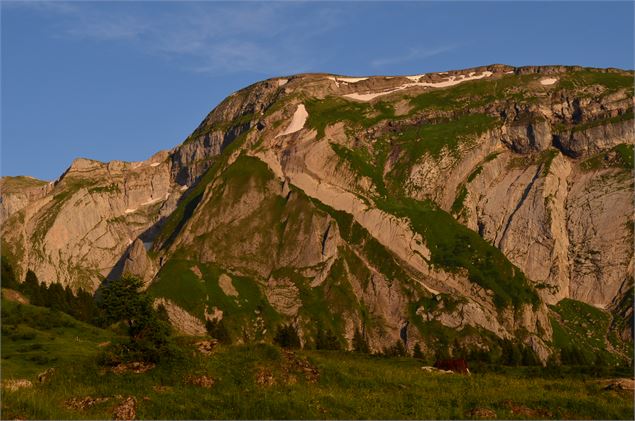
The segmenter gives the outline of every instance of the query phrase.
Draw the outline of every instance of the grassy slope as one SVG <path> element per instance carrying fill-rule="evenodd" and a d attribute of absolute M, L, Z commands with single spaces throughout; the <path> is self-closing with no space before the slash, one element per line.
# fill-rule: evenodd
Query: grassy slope
<path fill-rule="evenodd" d="M 620 168 L 633 171 L 634 167 L 634 146 L 627 144 L 619 144 L 611 149 L 600 153 L 589 158 L 582 162 L 580 166 L 585 171 L 591 171 L 606 168 Z"/>
<path fill-rule="evenodd" d="M 200 319 L 204 321 L 204 312 L 206 305 L 209 311 L 216 307 L 222 310 L 224 315 L 223 319 L 232 337 L 236 339 L 242 338 L 243 329 L 249 329 L 257 316 L 262 314 L 264 321 L 264 328 L 272 333 L 280 320 L 278 313 L 271 307 L 257 282 L 248 277 L 231 275 L 232 283 L 238 293 L 237 297 L 225 295 L 218 282 L 220 275 L 227 272 L 213 264 L 204 264 L 183 259 L 171 259 L 162 268 L 156 280 L 152 284 L 149 290 L 150 294 L 157 297 L 167 297 L 175 303 Z M 246 332 L 252 340 L 264 339 L 260 331 L 253 331 Z M 189 269 L 197 265 L 203 276 L 201 280 Z"/>
<path fill-rule="evenodd" d="M 566 418 L 631 419 L 633 411 L 633 392 L 603 391 L 597 378 L 560 371 L 557 376 L 539 368 L 508 368 L 477 372 L 470 376 L 429 374 L 419 370 L 424 362 L 410 358 L 388 358 L 334 351 L 295 351 L 296 358 L 307 362 L 319 372 L 319 378 L 314 383 L 297 364 L 277 347 L 261 345 L 218 347 L 212 356 L 205 357 L 193 351 L 194 338 L 176 338 L 182 351 L 178 359 L 163 363 L 144 374 L 115 374 L 97 365 L 98 343 L 115 338 L 114 333 L 81 323 L 68 316 L 46 309 L 3 300 L 2 379 L 29 378 L 36 386 L 15 391 L 2 390 L 2 418 L 45 419 L 110 419 L 114 407 L 124 396 L 134 396 L 137 401 L 137 417 L 141 419 L 351 419 L 360 418 L 383 419 L 430 419 L 469 418 L 471 409 L 484 407 L 495 411 L 498 418 Z M 64 403 L 67 399 L 85 396 L 111 398 L 86 410 L 68 409 Z M 210 375 L 216 382 L 210 390 L 188 384 L 188 376 Z M 57 368 L 49 383 L 38 384 L 35 375 L 49 367 Z M 271 374 L 272 385 L 259 384 L 261 373 Z M 612 372 L 612 376 L 624 376 L 626 372 Z"/>
<path fill-rule="evenodd" d="M 564 299 L 556 305 L 550 307 L 554 314 L 550 317 L 553 330 L 553 343 L 556 348 L 563 349 L 573 346 L 577 347 L 584 355 L 587 361 L 591 363 L 595 361 L 598 356 L 608 362 L 614 363 L 619 361 L 619 357 L 614 353 L 610 352 L 610 347 L 615 347 L 625 355 L 633 356 L 633 346 L 617 339 L 612 331 L 608 331 L 611 321 L 611 317 L 609 313 L 582 302 L 571 299 Z"/>
<path fill-rule="evenodd" d="M 17 417 L 47 419 L 109 419 L 118 400 L 114 395 L 133 396 L 137 399 L 137 418 L 142 419 L 430 419 L 470 418 L 471 409 L 484 407 L 494 410 L 500 419 L 533 418 L 566 418 L 631 419 L 633 410 L 632 392 L 602 391 L 598 380 L 566 376 L 551 379 L 539 370 L 515 369 L 502 373 L 476 373 L 471 376 L 427 374 L 419 370 L 423 362 L 409 358 L 384 358 L 340 352 L 296 351 L 297 357 L 307 361 L 319 371 L 319 379 L 313 384 L 278 348 L 267 345 L 220 347 L 210 358 L 187 352 L 185 360 L 159 366 L 143 374 L 114 374 L 98 368 L 90 355 L 62 361 L 57 366 L 61 375 L 55 375 L 50 383 L 14 392 L 5 392 L 2 402 L 4 417 Z M 112 398 L 87 410 L 66 409 L 63 402 L 70 398 L 87 396 Z M 216 380 L 211 390 L 190 385 L 186 379 L 192 375 L 208 375 Z M 272 375 L 272 385 L 257 384 L 259 372 Z M 15 371 L 6 368 L 4 377 L 13 377 Z M 186 342 L 181 341 L 183 349 L 190 349 Z"/>
<path fill-rule="evenodd" d="M 3 378 L 16 377 L 31 377 L 43 371 L 48 367 L 55 366 L 59 364 L 70 364 L 74 361 L 93 357 L 97 355 L 99 342 L 110 341 L 115 334 L 81 322 L 65 314 L 41 307 L 17 303 L 2 299 L 2 364 Z"/>
<path fill-rule="evenodd" d="M 0 188 L 3 193 L 17 193 L 21 192 L 25 189 L 36 187 L 40 187 L 48 184 L 48 181 L 40 180 L 32 177 L 24 176 L 5 176 L 0 179 Z"/>
<path fill-rule="evenodd" d="M 426 240 L 431 253 L 431 263 L 451 271 L 455 271 L 463 268 L 467 270 L 469 279 L 481 286 L 494 292 L 494 301 L 497 306 L 503 307 L 512 304 L 516 306 L 524 303 L 537 304 L 538 298 L 534 290 L 530 286 L 522 271 L 516 267 L 504 256 L 502 252 L 484 240 L 475 232 L 467 228 L 459 223 L 447 213 L 431 202 L 421 202 L 411 199 L 404 199 L 400 202 L 385 202 L 379 206 L 395 215 L 408 217 L 414 230 L 422 234 Z"/>

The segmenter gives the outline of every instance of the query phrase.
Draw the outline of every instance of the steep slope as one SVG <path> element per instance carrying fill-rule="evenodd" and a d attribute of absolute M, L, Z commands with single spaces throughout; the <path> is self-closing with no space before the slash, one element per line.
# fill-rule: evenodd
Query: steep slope
<path fill-rule="evenodd" d="M 454 338 L 465 346 L 492 347 L 497 338 L 516 338 L 529 344 L 544 361 L 553 345 L 549 305 L 568 297 L 603 308 L 615 303 L 632 282 L 633 249 L 633 99 L 632 72 L 554 66 L 517 68 L 495 65 L 461 71 L 412 76 L 355 78 L 313 74 L 266 80 L 235 93 L 214 109 L 183 144 L 142 163 L 101 163 L 78 159 L 54 185 L 32 196 L 3 191 L 3 252 L 23 273 L 30 267 L 44 281 L 96 288 L 102 277 L 131 272 L 141 276 L 178 325 L 186 314 L 195 321 L 223 317 L 234 335 L 245 340 L 269 338 L 280 321 L 293 321 L 305 342 L 311 343 L 319 327 L 333 330 L 348 347 L 356 329 L 362 331 L 375 350 L 402 340 L 410 347 L 421 341 L 430 351 Z"/>

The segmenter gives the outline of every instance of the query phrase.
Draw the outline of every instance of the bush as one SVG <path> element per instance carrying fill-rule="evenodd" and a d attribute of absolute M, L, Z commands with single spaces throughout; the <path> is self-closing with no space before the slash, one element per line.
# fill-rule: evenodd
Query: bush
<path fill-rule="evenodd" d="M 424 356 L 419 343 L 416 343 L 413 349 L 413 358 L 420 359 L 424 359 Z"/>
<path fill-rule="evenodd" d="M 402 341 L 398 339 L 392 347 L 384 348 L 383 351 L 383 355 L 389 357 L 396 357 L 405 356 L 407 355 L 407 351 Z"/>
<path fill-rule="evenodd" d="M 580 349 L 573 345 L 569 346 L 561 349 L 561 363 L 564 365 L 587 365 L 589 362 L 584 353 Z"/>
<path fill-rule="evenodd" d="M 301 346 L 300 340 L 296 328 L 291 324 L 286 325 L 282 325 L 278 328 L 275 336 L 274 337 L 274 342 L 280 346 L 284 348 L 300 348 Z"/>
<path fill-rule="evenodd" d="M 216 319 L 212 320 L 207 320 L 205 325 L 209 336 L 217 340 L 221 343 L 227 344 L 231 344 L 231 338 L 226 328 L 222 319 L 219 320 Z"/>
<path fill-rule="evenodd" d="M 1 269 L 0 279 L 2 288 L 19 289 L 19 283 L 16 278 L 14 273 L 13 268 L 5 257 L 0 259 Z"/>
<path fill-rule="evenodd" d="M 324 330 L 319 323 L 317 330 L 316 337 L 315 341 L 316 349 L 321 350 L 341 350 L 341 345 L 338 338 L 330 328 Z"/>
<path fill-rule="evenodd" d="M 359 330 L 360 329 L 355 329 L 354 335 L 352 340 L 353 350 L 356 352 L 365 353 L 369 353 L 369 347 L 368 343 L 366 339 Z"/>

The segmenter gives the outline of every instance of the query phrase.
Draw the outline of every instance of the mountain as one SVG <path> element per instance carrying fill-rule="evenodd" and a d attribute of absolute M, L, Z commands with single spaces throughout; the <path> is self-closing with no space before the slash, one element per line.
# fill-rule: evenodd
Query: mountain
<path fill-rule="evenodd" d="M 29 268 L 42 280 L 95 291 L 104 279 L 130 273 L 143 278 L 157 305 L 163 304 L 174 326 L 189 334 L 204 333 L 203 320 L 222 318 L 233 336 L 241 341 L 270 339 L 280 323 L 293 322 L 304 343 L 312 343 L 321 330 L 331 331 L 346 348 L 358 330 L 376 351 L 402 340 L 410 350 L 418 342 L 428 353 L 444 349 L 494 350 L 502 338 L 517 341 L 532 349 L 543 363 L 554 350 L 575 344 L 591 354 L 600 350 L 624 356 L 623 341 L 633 341 L 633 71 L 557 66 L 514 67 L 494 65 L 457 71 L 394 77 L 344 77 L 326 74 L 305 74 L 262 81 L 234 93 L 217 106 L 181 145 L 138 163 L 77 159 L 53 184 L 21 176 L 2 178 L 2 254 L 22 279 Z"/>

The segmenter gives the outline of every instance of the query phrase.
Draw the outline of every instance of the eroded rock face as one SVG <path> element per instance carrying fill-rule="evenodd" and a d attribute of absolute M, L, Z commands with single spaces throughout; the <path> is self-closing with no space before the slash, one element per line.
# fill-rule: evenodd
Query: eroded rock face
<path fill-rule="evenodd" d="M 183 334 L 188 335 L 201 336 L 207 333 L 205 326 L 202 321 L 177 305 L 169 299 L 161 298 L 156 298 L 153 304 L 155 309 L 162 305 L 165 308 L 170 322 L 177 330 Z"/>
<path fill-rule="evenodd" d="M 2 177 L 0 180 L 0 192 L 1 196 L 0 207 L 0 221 L 5 222 L 9 216 L 18 212 L 28 205 L 28 204 L 44 197 L 52 190 L 54 184 L 44 181 L 29 177 Z"/>
<path fill-rule="evenodd" d="M 122 271 L 124 275 L 130 275 L 135 276 L 141 279 L 145 282 L 149 282 L 156 272 L 154 263 L 148 256 L 144 243 L 138 238 L 137 238 L 130 247 L 127 253 L 127 256 L 124 262 Z"/>
<path fill-rule="evenodd" d="M 158 154 L 148 161 L 140 163 L 111 162 L 107 164 L 81 159 L 74 162 L 48 195 L 29 204 L 16 214 L 12 214 L 3 226 L 3 235 L 18 261 L 17 270 L 22 276 L 28 267 L 34 271 L 40 280 L 48 283 L 57 282 L 75 287 L 82 286 L 92 291 L 100 284 L 100 278 L 108 276 L 122 256 L 134 240 L 144 235 L 152 236 L 147 231 L 164 216 L 171 212 L 180 193 L 180 186 L 170 180 L 169 164 Z"/>
<path fill-rule="evenodd" d="M 151 279 L 156 268 L 148 261 L 140 262 L 140 248 L 133 248 L 137 239 L 150 247 L 159 230 L 162 222 L 174 210 L 179 199 L 206 171 L 215 157 L 238 136 L 250 127 L 249 120 L 240 116 L 254 114 L 255 95 L 259 96 L 272 90 L 266 87 L 228 98 L 208 116 L 199 129 L 187 141 L 170 151 L 160 151 L 144 162 L 127 162 L 115 161 L 107 163 L 82 158 L 76 159 L 65 173 L 53 184 L 23 177 L 4 177 L 0 186 L 2 192 L 3 254 L 11 256 L 18 276 L 22 278 L 28 269 L 33 270 L 41 281 L 95 290 L 104 277 L 121 275 L 126 258 L 133 257 L 129 263 L 139 275 L 141 269 L 146 269 L 142 277 L 147 281 Z M 211 126 L 223 126 L 222 133 L 207 128 Z"/>
<path fill-rule="evenodd" d="M 556 66 L 517 68 L 497 65 L 444 73 L 401 77 L 348 78 L 330 75 L 303 75 L 260 82 L 231 95 L 213 110 L 182 145 L 137 163 L 76 160 L 54 185 L 32 180 L 2 179 L 3 252 L 9 252 L 20 276 L 32 268 L 41 280 L 96 289 L 102 278 L 126 273 L 141 277 L 167 311 L 172 323 L 185 334 L 205 334 L 204 319 L 233 321 L 267 338 L 266 315 L 270 313 L 296 326 L 305 344 L 315 335 L 315 320 L 330 321 L 342 342 L 350 347 L 356 329 L 363 332 L 372 349 L 379 350 L 407 337 L 409 347 L 427 340 L 418 325 L 440 325 L 454 330 L 486 332 L 500 338 L 521 338 L 545 362 L 550 352 L 551 327 L 547 306 L 569 297 L 601 307 L 616 306 L 632 282 L 633 202 L 632 156 L 633 133 L 631 83 L 602 84 L 605 77 L 633 78 L 618 71 L 592 71 L 585 84 L 569 82 L 585 69 Z M 495 292 L 476 282 L 465 263 L 455 259 L 458 246 L 441 250 L 413 215 L 399 210 L 409 202 L 435 203 L 486 241 L 477 244 L 491 256 L 496 247 L 525 277 L 541 299 L 533 305 L 521 301 L 513 309 L 496 302 Z M 153 285 L 171 277 L 197 296 L 189 303 L 153 290 Z M 167 262 L 186 261 L 182 275 L 163 274 Z M 252 314 L 242 314 L 249 300 L 260 300 Z M 464 340 L 488 346 L 474 335 Z M 455 297 L 454 306 L 440 298 Z M 429 307 L 430 299 L 444 305 Z M 453 227 L 446 236 L 457 235 Z M 473 261 L 484 257 L 473 253 Z"/>

